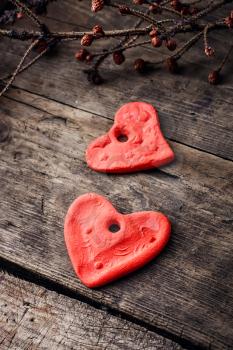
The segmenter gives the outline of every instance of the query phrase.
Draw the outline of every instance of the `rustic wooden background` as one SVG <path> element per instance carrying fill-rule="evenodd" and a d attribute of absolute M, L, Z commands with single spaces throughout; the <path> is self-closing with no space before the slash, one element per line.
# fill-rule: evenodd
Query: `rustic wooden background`
<path fill-rule="evenodd" d="M 102 86 L 91 86 L 81 70 L 85 67 L 75 61 L 74 56 L 79 44 L 72 42 L 58 48 L 56 55 L 44 57 L 28 71 L 18 77 L 12 89 L 0 101 L 0 263 L 3 271 L 0 275 L 0 349 L 7 349 L 233 349 L 233 261 L 232 257 L 233 191 L 233 85 L 232 62 L 224 70 L 224 83 L 216 87 L 210 86 L 205 79 L 214 63 L 204 56 L 201 42 L 182 61 L 183 73 L 175 76 L 159 69 L 144 77 L 132 72 L 132 60 L 139 57 L 138 50 L 132 50 L 124 66 L 118 67 L 109 62 L 104 66 L 103 73 L 107 81 Z M 91 290 L 82 285 L 75 276 L 65 249 L 63 237 L 63 221 L 68 207 L 75 197 L 88 191 L 97 192 L 109 198 L 117 209 L 123 213 L 145 210 L 160 210 L 170 218 L 173 227 L 171 241 L 162 255 L 145 267 L 129 276 L 98 290 Z M 116 111 L 123 103 L 136 100 L 151 102 L 158 109 L 163 131 L 176 154 L 175 162 L 158 170 L 119 176 L 95 173 L 88 168 L 84 160 L 84 153 L 89 142 L 109 129 Z M 46 22 L 53 29 L 76 29 L 89 28 L 98 22 L 110 29 L 110 12 L 104 11 L 98 17 L 89 13 L 89 3 L 72 0 L 63 0 L 51 5 Z M 26 46 L 22 43 L 0 40 L 0 72 L 2 76 L 15 67 Z M 216 54 L 218 60 L 232 36 L 223 32 L 215 35 Z M 142 57 L 150 57 L 155 50 L 145 46 Z M 28 22 L 24 19 L 17 24 L 23 28 Z"/>

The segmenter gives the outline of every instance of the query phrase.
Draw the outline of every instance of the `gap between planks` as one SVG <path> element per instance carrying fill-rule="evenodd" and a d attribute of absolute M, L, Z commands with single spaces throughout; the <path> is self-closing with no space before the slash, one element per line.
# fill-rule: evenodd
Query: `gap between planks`
<path fill-rule="evenodd" d="M 48 111 L 43 108 L 43 102 L 50 101 L 58 107 L 55 111 L 49 111 L 50 114 L 55 115 L 59 112 L 60 114 L 61 108 L 58 106 L 66 106 L 65 115 L 69 114 L 69 111 L 77 111 L 75 112 L 81 111 L 93 115 L 100 117 L 113 122 L 114 116 L 113 118 L 89 111 L 89 110 L 78 107 L 74 107 L 71 105 L 52 98 L 51 97 L 47 97 L 41 94 L 32 92 L 26 89 L 15 86 L 17 85 L 12 85 L 13 89 L 7 92 L 4 96 L 14 101 L 19 102 L 28 106 L 30 106 L 41 111 Z M 229 158 L 223 156 L 217 155 L 211 152 L 185 143 L 171 138 L 166 136 L 166 139 L 170 140 L 172 144 L 176 145 L 181 145 L 186 147 L 208 155 L 210 155 L 226 161 L 233 162 L 233 160 Z M 165 171 L 160 169 L 159 171 L 169 176 L 175 176 L 170 174 Z"/>
<path fill-rule="evenodd" d="M 139 350 L 143 349 L 172 350 L 180 350 L 185 349 L 176 343 L 152 332 L 145 328 L 118 317 L 109 314 L 106 310 L 96 309 L 75 299 L 67 297 L 54 291 L 51 291 L 34 283 L 12 276 L 5 272 L 0 272 L 0 289 L 1 293 L 0 300 L 0 305 L 2 313 L 1 322 L 0 345 L 2 350 L 27 348 L 56 349 L 77 349 L 81 350 L 94 349 L 106 349 L 110 348 L 114 350 L 122 349 L 128 349 Z"/>
<path fill-rule="evenodd" d="M 174 348 L 178 350 L 206 350 L 206 347 L 197 346 L 188 341 L 169 332 L 165 331 L 133 316 L 103 304 L 78 293 L 63 285 L 39 274 L 24 268 L 17 264 L 11 262 L 6 259 L 0 258 L 0 281 L 2 276 L 1 272 L 11 275 L 20 280 L 31 283 L 48 291 L 55 292 L 58 294 L 80 302 L 96 309 L 96 310 L 100 310 L 111 316 L 130 323 L 138 326 L 155 335 L 163 338 L 174 343 Z"/>

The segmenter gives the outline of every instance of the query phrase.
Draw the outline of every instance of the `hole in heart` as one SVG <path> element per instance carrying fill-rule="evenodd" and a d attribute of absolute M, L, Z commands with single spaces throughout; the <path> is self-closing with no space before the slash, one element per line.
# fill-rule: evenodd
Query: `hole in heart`
<path fill-rule="evenodd" d="M 95 268 L 98 269 L 102 269 L 103 268 L 103 264 L 100 262 L 96 262 L 95 264 Z"/>
<path fill-rule="evenodd" d="M 152 243 L 156 240 L 155 237 L 152 236 L 149 241 L 151 243 Z"/>
<path fill-rule="evenodd" d="M 122 133 L 117 136 L 117 140 L 120 142 L 127 142 L 128 140 L 128 136 Z"/>
<path fill-rule="evenodd" d="M 120 230 L 120 226 L 116 223 L 114 223 L 109 226 L 109 231 L 113 233 L 115 233 L 119 231 Z"/>

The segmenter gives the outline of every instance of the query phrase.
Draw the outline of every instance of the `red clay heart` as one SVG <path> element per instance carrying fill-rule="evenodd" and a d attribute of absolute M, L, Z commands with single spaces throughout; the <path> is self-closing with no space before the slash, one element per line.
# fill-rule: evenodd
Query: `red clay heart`
<path fill-rule="evenodd" d="M 150 169 L 164 165 L 170 162 L 174 159 L 174 154 L 164 137 L 161 131 L 157 112 L 152 105 L 141 102 L 133 102 L 123 105 L 117 112 L 115 116 L 115 120 L 113 125 L 109 132 L 93 141 L 89 146 L 86 152 L 86 159 L 90 168 L 100 172 L 119 173 Z"/>
<path fill-rule="evenodd" d="M 90 288 L 98 287 L 123 276 L 139 268 L 157 256 L 165 246 L 169 239 L 171 227 L 169 222 L 166 216 L 159 212 L 147 211 L 124 215 L 118 213 L 108 200 L 101 196 L 94 193 L 88 193 L 77 198 L 70 207 L 66 216 L 64 230 L 65 240 L 68 252 L 75 271 L 83 283 Z"/>

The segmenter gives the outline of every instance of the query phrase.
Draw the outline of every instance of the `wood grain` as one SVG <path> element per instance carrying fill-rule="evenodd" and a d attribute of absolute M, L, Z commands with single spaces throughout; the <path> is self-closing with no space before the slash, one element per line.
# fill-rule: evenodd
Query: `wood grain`
<path fill-rule="evenodd" d="M 232 87 L 233 79 L 231 72 L 232 68 L 230 64 L 224 71 L 225 80 L 222 86 L 210 86 L 206 81 L 209 70 L 216 66 L 204 56 L 202 40 L 200 44 L 189 52 L 183 61 L 183 74 L 171 75 L 164 69 L 156 70 L 150 74 L 141 76 L 132 71 L 132 62 L 139 56 L 138 49 L 131 50 L 128 54 L 126 62 L 121 68 L 113 64 L 111 58 L 103 67 L 103 75 L 107 82 L 100 86 L 92 86 L 87 80 L 83 70 L 86 65 L 75 62 L 74 55 L 80 44 L 73 42 L 59 47 L 56 55 L 45 57 L 28 71 L 19 76 L 15 82 L 16 86 L 75 107 L 111 118 L 113 118 L 115 111 L 125 102 L 140 100 L 149 102 L 157 107 L 165 135 L 170 139 L 222 157 L 233 160 L 232 109 L 233 91 Z M 92 26 L 100 16 L 87 16 L 89 4 L 70 0 L 61 2 L 58 7 L 51 5 L 47 24 L 54 30 L 61 29 L 68 30 L 82 26 Z M 4 53 L 0 70 L 2 75 L 13 70 L 22 55 L 26 44 L 16 42 L 13 47 L 10 40 L 1 40 L 0 47 Z M 222 43 L 230 41 L 230 37 L 225 32 L 221 34 L 215 34 L 216 62 L 220 60 L 228 46 Z M 156 51 L 150 48 L 144 48 L 140 56 L 147 60 L 157 60 L 157 54 L 153 55 Z M 109 11 L 105 10 L 101 15 L 101 21 L 109 28 Z M 66 5 L 66 17 L 62 16 L 63 12 Z M 24 29 L 24 21 L 18 24 Z M 162 54 L 167 55 L 166 51 L 162 48 Z M 59 20 L 55 20 L 57 16 Z"/>
<path fill-rule="evenodd" d="M 77 349 L 81 350 L 94 349 L 116 349 L 150 350 L 154 349 L 181 350 L 182 347 L 173 342 L 155 334 L 141 327 L 116 317 L 110 315 L 104 311 L 96 309 L 88 305 L 48 290 L 31 283 L 14 277 L 0 271 L 0 301 L 1 317 L 0 324 L 1 328 L 0 337 L 0 344 L 1 350 L 20 349 Z"/>
<path fill-rule="evenodd" d="M 232 253 L 233 249 L 232 230 L 233 217 L 232 206 L 232 181 L 233 163 L 174 142 L 170 142 L 176 154 L 176 162 L 159 170 L 121 176 L 99 174 L 88 169 L 84 160 L 84 152 L 89 142 L 95 137 L 108 130 L 112 122 L 108 119 L 58 103 L 36 95 L 18 90 L 13 90 L 8 98 L 2 98 L 0 107 L 2 124 L 9 131 L 1 143 L 0 172 L 1 199 L 0 214 L 0 256 L 19 265 L 24 268 L 37 273 L 100 303 L 139 319 L 156 328 L 171 333 L 177 337 L 204 348 L 219 349 L 229 349 L 233 344 L 232 326 L 233 316 Z M 170 218 L 173 229 L 171 241 L 163 254 L 157 259 L 139 271 L 123 279 L 98 290 L 89 290 L 80 283 L 74 274 L 65 249 L 63 237 L 63 220 L 68 207 L 74 198 L 81 194 L 89 191 L 96 192 L 106 196 L 120 212 L 126 213 L 144 210 L 160 210 Z"/>

